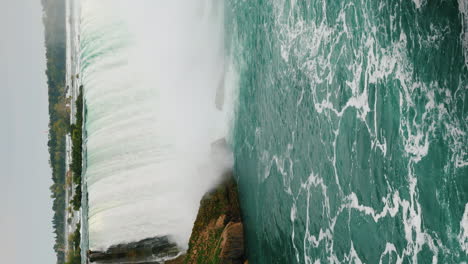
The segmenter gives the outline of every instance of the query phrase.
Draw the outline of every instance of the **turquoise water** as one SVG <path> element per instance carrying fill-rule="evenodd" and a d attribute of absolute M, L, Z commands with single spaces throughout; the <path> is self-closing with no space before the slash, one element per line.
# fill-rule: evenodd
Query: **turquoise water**
<path fill-rule="evenodd" d="M 238 95 L 233 140 L 233 144 L 247 236 L 248 257 L 251 263 L 458 263 L 468 260 L 468 72 L 465 55 L 467 18 L 463 0 L 458 1 L 337 1 L 227 0 L 226 19 L 227 48 L 237 74 Z"/>

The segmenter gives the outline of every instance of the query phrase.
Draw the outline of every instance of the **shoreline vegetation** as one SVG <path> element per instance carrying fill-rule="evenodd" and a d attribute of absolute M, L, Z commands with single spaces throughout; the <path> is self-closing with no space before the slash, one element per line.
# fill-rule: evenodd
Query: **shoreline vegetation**
<path fill-rule="evenodd" d="M 65 0 L 41 0 L 43 11 L 44 34 L 46 53 L 46 71 L 48 91 L 48 102 L 49 120 L 48 139 L 49 161 L 52 172 L 53 183 L 50 188 L 54 214 L 52 221 L 55 238 L 54 250 L 57 258 L 57 264 L 81 264 L 80 245 L 80 222 L 76 223 L 70 218 L 79 212 L 81 205 L 81 187 L 82 141 L 83 99 L 81 94 L 82 88 L 80 86 L 80 95 L 76 98 L 69 97 L 68 92 L 72 88 L 66 85 L 66 35 Z M 70 105 L 76 103 L 76 124 L 71 124 L 71 112 Z M 71 145 L 71 163 L 67 169 L 67 153 Z M 67 142 L 67 137 L 71 137 L 71 142 Z M 74 193 L 73 198 L 68 196 Z M 71 190 L 75 185 L 74 192 Z"/>
<path fill-rule="evenodd" d="M 80 210 L 81 206 L 82 190 L 81 186 L 82 178 L 82 140 L 83 132 L 82 134 L 83 118 L 83 88 L 84 87 L 80 86 L 79 94 L 76 100 L 76 115 L 75 113 L 76 123 L 71 125 L 70 130 L 71 134 L 72 148 L 72 160 L 70 166 L 72 172 L 73 178 L 73 183 L 76 185 L 75 190 L 75 194 L 71 202 L 75 211 Z"/>
<path fill-rule="evenodd" d="M 76 105 L 75 124 L 71 124 L 70 128 L 72 147 L 72 160 L 70 165 L 70 169 L 72 173 L 72 179 L 75 186 L 75 193 L 70 202 L 73 207 L 73 210 L 78 211 L 81 209 L 82 190 L 82 137 L 83 131 L 82 132 L 83 123 L 83 87 L 80 85 L 79 94 L 75 101 Z M 81 264 L 81 250 L 80 243 L 81 235 L 80 233 L 81 225 L 79 222 L 73 233 L 69 235 L 68 240 L 69 246 L 66 258 L 65 264 Z"/>
<path fill-rule="evenodd" d="M 55 241 L 54 250 L 57 256 L 57 263 L 64 263 L 65 259 L 65 228 L 66 224 L 65 219 L 66 201 L 65 197 L 66 179 L 66 136 L 69 132 L 70 117 L 70 113 L 67 107 L 68 101 L 66 97 L 65 76 L 66 48 L 65 41 L 66 37 L 65 20 L 65 1 L 61 0 L 41 0 L 43 11 L 43 17 L 47 66 L 46 71 L 48 91 L 49 129 L 48 150 L 49 148 L 49 160 L 52 172 L 52 177 L 53 183 L 50 188 L 54 214 L 52 220 L 55 237 Z"/>
<path fill-rule="evenodd" d="M 81 251 L 80 244 L 81 240 L 80 227 L 80 223 L 78 223 L 78 225 L 74 232 L 69 235 L 68 239 L 70 247 L 70 248 L 67 253 L 66 257 L 67 261 L 66 260 L 65 264 L 81 264 Z"/>

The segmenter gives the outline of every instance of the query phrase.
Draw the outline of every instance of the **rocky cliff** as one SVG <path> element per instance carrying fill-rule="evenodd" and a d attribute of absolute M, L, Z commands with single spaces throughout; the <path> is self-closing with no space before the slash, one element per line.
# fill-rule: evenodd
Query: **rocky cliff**
<path fill-rule="evenodd" d="M 206 194 L 200 203 L 200 207 L 198 213 L 192 232 L 187 253 L 174 260 L 166 262 L 168 264 L 203 264 L 207 263 L 214 264 L 242 264 L 246 262 L 244 247 L 244 234 L 240 208 L 239 204 L 237 186 L 231 176 L 224 183 L 219 185 L 216 189 Z"/>

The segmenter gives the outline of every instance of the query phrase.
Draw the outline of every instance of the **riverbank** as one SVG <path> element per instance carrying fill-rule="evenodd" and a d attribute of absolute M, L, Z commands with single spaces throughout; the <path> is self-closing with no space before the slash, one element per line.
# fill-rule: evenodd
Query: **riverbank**
<path fill-rule="evenodd" d="M 71 146 L 67 145 L 67 149 L 72 148 L 68 155 L 67 160 L 71 159 L 71 162 L 67 162 L 68 170 L 66 175 L 67 179 L 66 184 L 66 205 L 67 228 L 65 232 L 66 238 L 66 252 L 65 264 L 81 264 L 81 248 L 80 244 L 81 238 L 81 224 L 80 220 L 81 216 L 82 188 L 82 148 L 83 100 L 82 87 L 80 87 L 78 97 L 71 100 L 76 104 L 75 123 L 70 123 L 70 135 L 66 135 L 69 140 L 67 140 L 67 144 L 71 144 Z"/>
<path fill-rule="evenodd" d="M 64 258 L 65 264 L 81 264 L 81 240 L 82 212 L 81 208 L 82 192 L 81 180 L 82 162 L 82 138 L 83 116 L 83 94 L 80 75 L 79 58 L 79 25 L 78 6 L 74 1 L 66 0 L 65 2 L 66 24 L 66 76 L 65 83 L 66 89 L 67 107 L 69 115 L 69 131 L 66 136 L 66 181 L 65 189 L 66 197 L 65 201 L 66 205 L 65 215 L 66 221 L 64 234 L 65 238 Z"/>

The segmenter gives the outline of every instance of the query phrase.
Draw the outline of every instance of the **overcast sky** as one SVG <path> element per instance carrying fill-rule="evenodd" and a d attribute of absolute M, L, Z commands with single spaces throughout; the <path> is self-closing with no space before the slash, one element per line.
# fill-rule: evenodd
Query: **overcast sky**
<path fill-rule="evenodd" d="M 0 230 L 0 251 L 1 263 L 18 264 L 28 264 L 37 263 L 44 264 L 56 262 L 53 250 L 52 209 L 52 202 L 50 198 L 51 173 L 48 162 L 47 137 L 48 116 L 47 111 L 47 91 L 45 71 L 45 54 L 42 18 L 42 8 L 39 0 L 11 0 L 2 2 L 2 7 L 0 13 L 0 30 L 1 34 L 0 49 Z"/>

